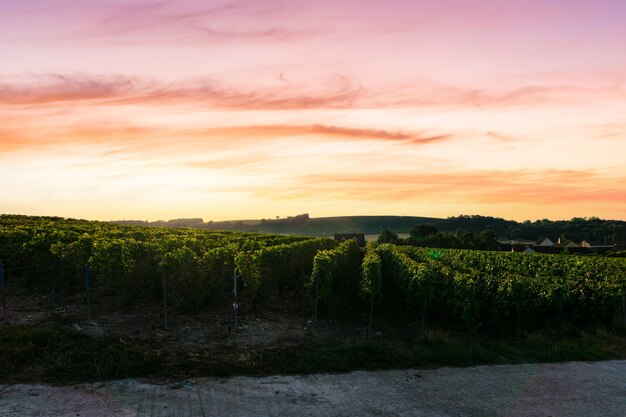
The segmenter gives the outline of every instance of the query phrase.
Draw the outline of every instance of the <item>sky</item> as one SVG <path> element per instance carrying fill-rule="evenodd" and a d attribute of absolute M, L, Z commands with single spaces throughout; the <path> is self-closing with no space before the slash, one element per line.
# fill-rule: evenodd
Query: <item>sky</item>
<path fill-rule="evenodd" d="M 234 1 L 184 0 L 170 1 L 22 0 L 0 2 L 0 212 L 107 220 L 200 217 L 206 220 L 253 219 L 309 213 L 311 217 L 350 215 L 406 215 L 440 217 L 475 214 L 522 220 L 594 217 L 626 220 L 626 2 L 622 0 L 398 0 Z"/>

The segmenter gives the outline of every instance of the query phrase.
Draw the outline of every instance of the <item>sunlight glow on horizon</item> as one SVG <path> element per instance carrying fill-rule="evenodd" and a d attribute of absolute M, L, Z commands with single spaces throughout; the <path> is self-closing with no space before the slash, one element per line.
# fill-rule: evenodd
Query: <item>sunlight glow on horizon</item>
<path fill-rule="evenodd" d="M 626 53 L 626 4 L 617 0 L 499 2 L 494 0 L 477 3 L 469 0 L 411 1 L 227 2 L 191 0 L 158 3 L 147 0 L 103 4 L 97 1 L 31 0 L 0 5 L 0 178 L 6 197 L 0 201 L 0 213 L 38 214 L 106 220 L 199 217 L 209 220 L 255 219 L 309 213 L 313 217 L 345 215 L 409 215 L 433 217 L 479 214 L 519 220 L 549 218 L 596 217 L 626 220 Z"/>

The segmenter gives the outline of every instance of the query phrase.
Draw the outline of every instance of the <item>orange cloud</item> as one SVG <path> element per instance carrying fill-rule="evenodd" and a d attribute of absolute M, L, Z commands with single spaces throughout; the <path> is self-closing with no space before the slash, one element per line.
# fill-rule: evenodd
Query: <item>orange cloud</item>
<path fill-rule="evenodd" d="M 422 82 L 399 89 L 393 98 L 386 103 L 381 103 L 382 106 L 395 107 L 433 107 L 462 108 L 475 107 L 479 108 L 490 107 L 500 108 L 519 107 L 553 104 L 584 104 L 596 99 L 626 99 L 626 89 L 618 84 L 591 87 L 582 85 L 564 84 L 528 85 L 510 88 L 496 87 L 490 89 L 459 85 L 441 84 L 427 79 Z M 376 96 L 372 91 L 371 96 Z"/>
<path fill-rule="evenodd" d="M 278 138 L 296 136 L 305 136 L 339 138 L 353 140 L 378 140 L 393 141 L 417 144 L 426 144 L 446 140 L 453 136 L 449 134 L 429 135 L 418 132 L 410 132 L 392 131 L 381 129 L 373 129 L 346 127 L 318 124 L 310 125 L 267 125 L 229 126 L 188 131 L 187 133 L 196 136 L 235 138 L 247 139 L 254 141 L 260 138 Z"/>
<path fill-rule="evenodd" d="M 381 173 L 369 174 L 365 173 L 347 174 L 322 173 L 309 176 L 300 176 L 291 184 L 259 190 L 259 195 L 270 195 L 274 198 L 293 200 L 316 198 L 321 195 L 330 200 L 395 201 L 437 201 L 444 202 L 492 204 L 546 205 L 594 204 L 605 202 L 614 205 L 626 205 L 626 177 L 608 177 L 599 175 L 592 171 L 568 171 L 548 170 L 536 171 L 520 170 L 518 171 L 484 171 L 437 173 L 418 172 L 414 173 Z"/>
<path fill-rule="evenodd" d="M 188 152 L 190 148 L 203 148 L 215 150 L 217 145 L 219 149 L 226 150 L 256 143 L 283 139 L 289 137 L 307 137 L 320 140 L 326 139 L 330 140 L 339 139 L 359 141 L 366 140 L 376 140 L 416 145 L 432 144 L 452 138 L 452 134 L 429 134 L 422 132 L 393 131 L 381 129 L 360 128 L 319 124 L 301 125 L 240 125 L 199 128 L 168 126 L 163 127 L 134 125 L 121 122 L 75 122 L 71 124 L 56 125 L 52 123 L 47 124 L 34 117 L 22 119 L 0 118 L 0 152 L 23 150 L 41 151 L 53 149 L 59 146 L 74 144 L 96 144 L 125 150 L 137 152 L 150 151 L 154 152 L 171 150 L 185 144 L 184 152 Z"/>
<path fill-rule="evenodd" d="M 20 124 L 5 118 L 0 118 L 0 145 L 0 153 L 5 153 L 19 151 L 28 151 L 32 152 L 47 151 L 66 145 L 90 145 L 97 144 L 110 147 L 126 145 L 128 147 L 136 147 L 151 137 L 156 139 L 162 131 L 153 128 L 111 123 L 107 126 L 103 123 L 97 125 L 85 124 L 73 124 L 69 126 L 44 125 L 37 125 L 37 121 L 33 120 L 32 124 L 28 125 L 28 120 L 19 120 Z"/>
<path fill-rule="evenodd" d="M 519 140 L 508 135 L 505 135 L 501 133 L 494 131 L 489 131 L 485 133 L 487 134 L 487 136 L 501 142 L 508 143 L 515 142 Z"/>

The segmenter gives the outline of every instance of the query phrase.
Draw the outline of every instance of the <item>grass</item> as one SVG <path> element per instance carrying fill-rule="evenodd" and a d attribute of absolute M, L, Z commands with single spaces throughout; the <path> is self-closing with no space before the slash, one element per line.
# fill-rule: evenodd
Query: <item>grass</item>
<path fill-rule="evenodd" d="M 130 377 L 146 377 L 167 379 L 212 376 L 219 377 L 242 374 L 257 375 L 335 372 L 413 367 L 466 366 L 485 364 L 502 364 L 534 362 L 589 361 L 626 358 L 626 336 L 606 332 L 582 333 L 575 337 L 556 338 L 552 335 L 534 334 L 518 340 L 469 339 L 442 334 L 427 339 L 410 342 L 393 342 L 377 340 L 346 340 L 273 349 L 248 351 L 239 349 L 180 351 L 164 351 L 152 340 L 131 339 L 127 342 L 120 339 L 97 339 L 60 330 L 38 326 L 4 325 L 0 327 L 0 381 L 9 382 L 41 381 L 61 384 Z"/>
<path fill-rule="evenodd" d="M 118 378 L 156 374 L 165 363 L 162 353 L 145 342 L 124 343 L 120 340 L 102 339 L 95 339 L 85 336 L 39 326 L 5 326 L 0 326 L 0 379 L 22 381 L 75 382 L 95 379 Z"/>

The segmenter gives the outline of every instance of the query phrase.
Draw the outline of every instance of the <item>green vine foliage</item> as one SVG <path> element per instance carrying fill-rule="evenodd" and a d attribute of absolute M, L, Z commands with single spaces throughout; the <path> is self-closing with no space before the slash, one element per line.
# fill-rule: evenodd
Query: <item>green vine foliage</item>
<path fill-rule="evenodd" d="M 623 259 L 615 258 L 541 255 L 463 250 L 439 250 L 440 254 L 437 260 L 433 259 L 429 249 L 423 248 L 403 247 L 399 249 L 418 262 L 445 266 L 456 273 L 454 280 L 442 280 L 443 287 L 438 290 L 439 304 L 454 311 L 455 320 L 461 320 L 469 327 L 494 331 L 509 329 L 523 322 L 528 329 L 560 326 L 564 321 L 576 327 L 585 326 L 608 325 L 619 321 L 621 308 L 621 298 L 626 282 L 626 264 Z"/>
<path fill-rule="evenodd" d="M 196 311 L 203 307 L 210 306 L 217 293 L 228 291 L 232 285 L 232 275 L 236 266 L 247 277 L 246 282 L 252 289 L 294 286 L 302 274 L 310 273 L 314 256 L 318 250 L 329 249 L 339 244 L 335 241 L 301 236 L 289 236 L 221 231 L 130 226 L 99 222 L 48 217 L 0 215 L 0 257 L 13 285 L 36 286 L 47 292 L 53 290 L 73 293 L 84 292 L 82 282 L 85 262 L 89 265 L 92 297 L 105 299 L 131 308 L 143 300 L 162 300 L 164 274 L 168 285 L 168 299 L 181 310 Z"/>
<path fill-rule="evenodd" d="M 163 293 L 162 281 L 165 275 L 171 300 L 179 308 L 194 311 L 211 305 L 216 294 L 227 294 L 232 285 L 232 274 L 236 269 L 242 278 L 244 294 L 255 300 L 263 300 L 269 293 L 281 295 L 286 288 L 307 289 L 312 298 L 319 287 L 320 302 L 327 307 L 333 305 L 359 306 L 364 310 L 371 309 L 372 295 L 378 305 L 377 314 L 402 313 L 412 318 L 429 316 L 429 321 L 441 326 L 465 328 L 470 332 L 501 332 L 573 326 L 580 329 L 592 326 L 613 326 L 623 322 L 622 296 L 626 290 L 626 258 L 611 258 L 598 256 L 546 255 L 464 250 L 418 248 L 388 244 L 367 247 L 365 253 L 352 241 L 340 243 L 330 239 L 250 233 L 133 226 L 49 217 L 0 215 L 0 255 L 9 283 L 44 293 L 62 291 L 73 294 L 83 291 L 82 278 L 85 262 L 89 265 L 93 296 L 110 299 L 130 307 L 141 301 L 160 301 Z"/>
<path fill-rule="evenodd" d="M 359 282 L 360 294 L 365 301 L 369 301 L 373 297 L 375 301 L 379 302 L 381 297 L 382 279 L 382 263 L 380 255 L 376 251 L 373 245 L 367 245 L 360 272 L 360 284 Z"/>
<path fill-rule="evenodd" d="M 303 283 L 313 270 L 314 258 L 320 252 L 337 246 L 338 242 L 331 239 L 320 238 L 298 241 L 293 243 L 276 245 L 262 248 L 253 252 L 240 252 L 235 258 L 235 266 L 242 275 L 246 290 L 255 300 L 267 295 L 269 291 L 276 289 L 280 295 L 287 288 L 295 288 L 299 283 Z"/>
<path fill-rule="evenodd" d="M 357 300 L 360 275 L 359 275 L 361 263 L 363 258 L 363 253 L 356 242 L 352 240 L 348 240 L 341 243 L 340 245 L 333 249 L 321 251 L 316 254 L 313 263 L 313 269 L 307 287 L 312 298 L 318 293 L 320 303 L 328 307 L 339 299 L 351 303 Z"/>
<path fill-rule="evenodd" d="M 442 275 L 440 271 L 431 264 L 414 260 L 395 245 L 385 244 L 378 246 L 377 251 L 381 259 L 382 271 L 382 284 L 381 288 L 383 306 L 388 311 L 397 312 L 402 305 L 412 316 L 419 317 L 424 321 L 427 306 L 431 303 Z"/>

